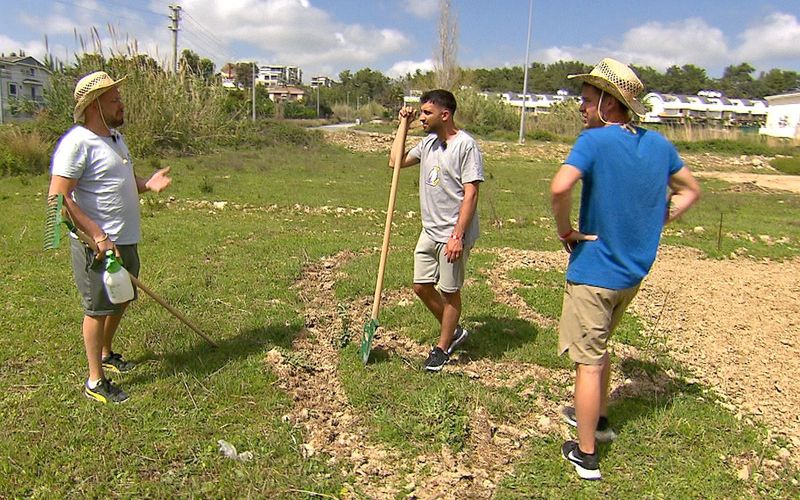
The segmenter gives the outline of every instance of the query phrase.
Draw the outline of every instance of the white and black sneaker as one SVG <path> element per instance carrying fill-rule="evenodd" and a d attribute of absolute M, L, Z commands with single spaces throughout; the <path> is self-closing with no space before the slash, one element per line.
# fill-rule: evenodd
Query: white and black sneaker
<path fill-rule="evenodd" d="M 459 345 L 460 345 L 466 340 L 469 335 L 469 332 L 459 324 L 456 326 L 451 343 L 446 352 L 447 355 L 451 355 Z"/>
<path fill-rule="evenodd" d="M 562 446 L 562 456 L 568 461 L 572 463 L 580 477 L 586 480 L 600 480 L 601 476 L 596 452 L 592 454 L 588 454 L 581 451 L 577 442 L 571 440 L 565 442 Z"/>
<path fill-rule="evenodd" d="M 607 416 L 600 416 L 595 433 L 595 438 L 598 442 L 607 443 L 614 441 L 617 437 L 616 432 L 610 427 Z M 573 427 L 577 427 L 577 421 L 574 407 L 570 406 L 564 406 L 561 410 L 562 417 L 565 422 Z"/>
<path fill-rule="evenodd" d="M 437 372 L 442 370 L 443 366 L 449 361 L 449 356 L 442 349 L 435 345 L 431 350 L 427 359 L 425 362 L 424 366 L 426 370 L 431 371 Z"/>

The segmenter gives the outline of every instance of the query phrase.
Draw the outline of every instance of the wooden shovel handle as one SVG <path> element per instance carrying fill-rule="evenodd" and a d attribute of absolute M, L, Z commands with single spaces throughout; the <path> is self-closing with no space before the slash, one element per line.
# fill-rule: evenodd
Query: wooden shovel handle
<path fill-rule="evenodd" d="M 381 298 L 386 262 L 387 262 L 393 214 L 395 206 L 398 182 L 405 145 L 407 133 L 407 125 L 408 117 L 405 116 L 400 119 L 400 123 L 397 133 L 400 141 L 396 141 L 397 146 L 390 152 L 391 156 L 394 160 L 394 165 L 386 218 L 380 261 L 376 283 L 371 319 L 376 320 L 380 309 Z"/>

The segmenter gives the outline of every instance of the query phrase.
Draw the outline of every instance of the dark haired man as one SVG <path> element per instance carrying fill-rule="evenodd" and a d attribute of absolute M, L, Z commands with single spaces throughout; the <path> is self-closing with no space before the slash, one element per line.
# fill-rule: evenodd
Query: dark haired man
<path fill-rule="evenodd" d="M 643 116 L 646 108 L 636 98 L 643 90 L 643 84 L 627 65 L 609 58 L 603 60 L 588 74 L 569 76 L 583 81 L 580 110 L 585 128 L 551 183 L 552 207 L 559 237 L 566 251 L 570 254 L 559 334 L 559 354 L 567 352 L 576 365 L 574 405 L 563 410 L 566 421 L 577 427 L 578 441 L 566 441 L 562 447 L 562 456 L 573 464 L 580 477 L 587 479 L 601 479 L 595 447 L 596 440 L 612 440 L 615 436 L 608 424 L 608 396 L 610 365 L 607 342 L 655 259 L 663 225 L 682 215 L 699 197 L 699 186 L 670 143 L 658 133 L 633 126 L 631 112 Z M 570 219 L 572 189 L 580 179 L 582 183 L 579 229 L 573 229 Z"/>
<path fill-rule="evenodd" d="M 423 128 L 428 134 L 424 139 L 400 158 L 389 158 L 390 169 L 399 162 L 401 168 L 420 164 L 419 196 L 423 227 L 415 249 L 414 270 L 414 291 L 440 323 L 439 342 L 432 348 L 425 364 L 426 370 L 440 372 L 457 346 L 467 338 L 468 331 L 458 324 L 462 309 L 461 292 L 464 282 L 466 263 L 470 250 L 479 236 L 477 205 L 479 184 L 484 180 L 482 154 L 476 141 L 464 131 L 457 128 L 454 120 L 457 104 L 454 95 L 445 89 L 427 91 L 421 96 L 420 119 Z M 416 115 L 416 109 L 404 106 L 399 113 L 400 118 L 409 118 L 404 122 L 407 127 Z"/>

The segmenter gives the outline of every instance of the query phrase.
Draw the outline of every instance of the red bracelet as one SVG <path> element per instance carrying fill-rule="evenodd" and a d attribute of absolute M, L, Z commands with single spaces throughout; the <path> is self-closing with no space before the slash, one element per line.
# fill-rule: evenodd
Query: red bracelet
<path fill-rule="evenodd" d="M 458 236 L 454 233 L 452 233 L 450 237 L 450 239 L 461 240 L 462 238 L 462 236 Z"/>
<path fill-rule="evenodd" d="M 575 232 L 571 227 L 569 230 L 562 235 L 560 235 L 558 236 L 561 241 L 564 241 Z"/>

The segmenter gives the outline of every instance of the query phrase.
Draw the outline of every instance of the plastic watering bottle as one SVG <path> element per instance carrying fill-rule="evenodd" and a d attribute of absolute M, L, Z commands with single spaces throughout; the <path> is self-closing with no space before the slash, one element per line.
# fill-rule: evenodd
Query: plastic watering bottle
<path fill-rule="evenodd" d="M 108 250 L 106 253 L 105 265 L 106 269 L 103 275 L 103 280 L 109 300 L 114 304 L 118 304 L 130 301 L 134 298 L 134 292 L 130 277 L 126 269 L 123 268 L 112 250 Z"/>

